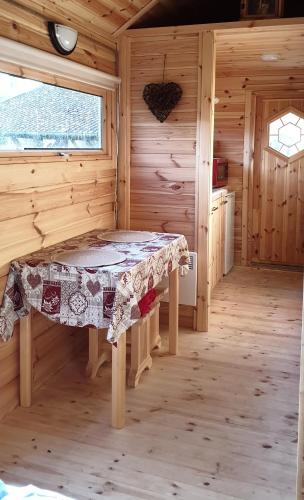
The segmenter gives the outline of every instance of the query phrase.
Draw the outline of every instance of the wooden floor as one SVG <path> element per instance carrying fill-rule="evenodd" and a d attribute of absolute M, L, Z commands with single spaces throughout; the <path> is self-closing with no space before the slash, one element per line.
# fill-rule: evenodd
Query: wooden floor
<path fill-rule="evenodd" d="M 152 373 L 145 374 L 144 379 L 137 389 L 129 389 L 127 393 L 127 427 L 121 431 L 110 429 L 110 371 L 106 368 L 98 380 L 90 381 L 84 377 L 84 357 L 67 366 L 35 394 L 34 405 L 29 409 L 16 409 L 0 425 L 0 477 L 5 481 L 19 484 L 34 483 L 39 486 L 54 489 L 79 500 L 104 498 L 162 500 L 174 497 L 186 500 L 226 500 L 231 499 L 254 500 L 295 500 L 297 421 L 302 277 L 300 273 L 237 268 L 215 288 L 212 306 L 211 328 L 209 335 L 182 331 L 180 354 L 177 358 L 164 356 L 155 358 Z"/>

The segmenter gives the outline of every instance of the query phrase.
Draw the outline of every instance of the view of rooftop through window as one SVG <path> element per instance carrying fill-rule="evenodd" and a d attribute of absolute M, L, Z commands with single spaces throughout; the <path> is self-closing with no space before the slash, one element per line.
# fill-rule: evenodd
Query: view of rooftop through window
<path fill-rule="evenodd" d="M 102 97 L 35 81 L 6 74 L 0 72 L 0 150 L 12 151 L 38 149 L 56 150 L 67 149 L 102 149 L 103 98 Z"/>

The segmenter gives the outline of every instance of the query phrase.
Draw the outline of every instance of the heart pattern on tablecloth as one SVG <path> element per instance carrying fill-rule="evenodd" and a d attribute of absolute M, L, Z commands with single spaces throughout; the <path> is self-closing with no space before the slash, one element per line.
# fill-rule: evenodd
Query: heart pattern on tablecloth
<path fill-rule="evenodd" d="M 87 283 L 87 287 L 90 292 L 91 293 L 93 297 L 100 291 L 101 287 L 100 283 L 98 281 L 92 282 L 94 281 L 90 280 Z"/>
<path fill-rule="evenodd" d="M 27 276 L 27 280 L 32 289 L 34 289 L 41 284 L 41 279 L 40 275 L 37 274 L 35 275 L 31 273 Z"/>

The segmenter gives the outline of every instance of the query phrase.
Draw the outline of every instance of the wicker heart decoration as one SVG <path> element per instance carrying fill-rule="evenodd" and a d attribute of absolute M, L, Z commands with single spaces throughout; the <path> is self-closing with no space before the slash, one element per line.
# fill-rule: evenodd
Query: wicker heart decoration
<path fill-rule="evenodd" d="M 182 90 L 180 86 L 172 81 L 168 83 L 151 83 L 146 85 L 143 92 L 143 97 L 146 103 L 150 110 L 154 115 L 161 123 L 165 121 L 171 112 L 175 107 L 181 98 L 182 94 Z"/>

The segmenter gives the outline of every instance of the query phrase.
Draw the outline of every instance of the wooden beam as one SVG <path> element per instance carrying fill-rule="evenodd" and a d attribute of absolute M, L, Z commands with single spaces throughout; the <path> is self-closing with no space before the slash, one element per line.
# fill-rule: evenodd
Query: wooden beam
<path fill-rule="evenodd" d="M 249 205 L 248 201 L 249 181 L 249 176 L 252 168 L 253 156 L 253 143 L 254 137 L 255 115 L 255 96 L 252 91 L 246 91 L 245 102 L 245 116 L 244 139 L 243 169 L 242 203 L 242 237 L 241 260 L 242 265 L 248 265 L 248 211 Z"/>
<path fill-rule="evenodd" d="M 289 18 L 271 19 L 257 20 L 241 21 L 218 23 L 202 24 L 179 26 L 175 26 L 152 28 L 141 28 L 129 30 L 126 33 L 128 37 L 153 37 L 156 35 L 168 35 L 201 33 L 205 31 L 214 31 L 215 33 L 219 33 L 223 30 L 240 30 L 240 32 L 254 32 L 283 29 L 295 25 L 304 25 L 304 17 L 300 17 L 296 18 Z"/>
<path fill-rule="evenodd" d="M 121 229 L 130 229 L 130 144 L 131 140 L 130 131 L 131 127 L 130 118 L 130 69 L 131 65 L 130 48 L 131 41 L 126 37 L 121 37 L 119 44 L 119 73 L 122 81 L 120 89 L 120 102 L 119 111 L 120 115 L 119 128 L 118 172 L 118 227 Z"/>
<path fill-rule="evenodd" d="M 214 121 L 215 70 L 215 63 L 216 57 L 214 32 L 210 31 L 205 31 L 199 35 L 200 52 L 199 57 L 199 93 L 200 97 L 198 101 L 198 133 L 197 156 L 197 211 L 196 230 L 198 261 L 198 284 L 197 299 L 196 330 L 201 331 L 207 331 L 210 302 L 211 284 L 210 285 L 209 247 L 211 239 L 210 228 L 210 207 L 212 192 L 212 176 Z"/>
<path fill-rule="evenodd" d="M 157 4 L 159 3 L 159 0 L 150 0 L 149 2 L 132 17 L 129 19 L 113 33 L 113 37 L 117 37 L 120 35 L 126 30 L 146 13 L 150 10 Z"/>

